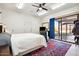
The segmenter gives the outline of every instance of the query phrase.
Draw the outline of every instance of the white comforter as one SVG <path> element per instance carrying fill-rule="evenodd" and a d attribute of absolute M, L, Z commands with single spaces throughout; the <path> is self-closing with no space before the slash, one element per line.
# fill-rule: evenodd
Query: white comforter
<path fill-rule="evenodd" d="M 44 36 L 38 34 L 28 33 L 24 33 L 22 34 L 12 34 L 11 39 L 12 49 L 13 55 L 17 55 L 22 52 L 27 51 L 28 51 L 28 50 L 41 45 L 47 47 L 46 41 L 44 37 Z"/>

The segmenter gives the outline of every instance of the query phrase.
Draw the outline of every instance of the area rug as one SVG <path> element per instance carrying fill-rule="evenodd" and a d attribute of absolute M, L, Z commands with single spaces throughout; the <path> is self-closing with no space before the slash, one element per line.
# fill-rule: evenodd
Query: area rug
<path fill-rule="evenodd" d="M 70 47 L 72 45 L 61 41 L 59 41 L 52 39 L 53 40 L 49 40 L 47 43 L 47 47 L 43 47 L 28 54 L 24 55 L 25 56 L 65 56 L 65 55 Z"/>

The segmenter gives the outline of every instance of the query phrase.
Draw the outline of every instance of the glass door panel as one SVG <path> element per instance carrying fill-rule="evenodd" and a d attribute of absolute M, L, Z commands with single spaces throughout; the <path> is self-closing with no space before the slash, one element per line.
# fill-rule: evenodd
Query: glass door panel
<path fill-rule="evenodd" d="M 74 44 L 75 40 L 74 42 L 74 37 L 72 33 L 73 25 L 74 24 L 69 24 L 65 23 L 67 24 L 62 25 L 62 40 L 64 41 L 73 42 Z"/>
<path fill-rule="evenodd" d="M 60 34 L 60 24 L 58 20 L 55 20 L 55 39 L 61 40 L 59 39 L 61 39 Z"/>

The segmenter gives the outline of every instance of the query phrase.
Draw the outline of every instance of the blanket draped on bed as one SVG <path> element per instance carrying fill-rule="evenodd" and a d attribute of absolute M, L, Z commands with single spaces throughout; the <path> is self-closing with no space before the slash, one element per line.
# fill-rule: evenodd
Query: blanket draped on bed
<path fill-rule="evenodd" d="M 29 50 L 33 48 L 37 47 L 38 46 L 43 46 L 47 47 L 46 41 L 44 37 L 45 36 L 43 36 L 39 34 L 27 33 L 28 34 L 25 33 L 23 34 L 12 34 L 11 37 L 11 42 L 13 55 L 19 55 L 24 52 L 26 51 L 27 54 L 29 52 L 27 51 L 31 52 Z"/>

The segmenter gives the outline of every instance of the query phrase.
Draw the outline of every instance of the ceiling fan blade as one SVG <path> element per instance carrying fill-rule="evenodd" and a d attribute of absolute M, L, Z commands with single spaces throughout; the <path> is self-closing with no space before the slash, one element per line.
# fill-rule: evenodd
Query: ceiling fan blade
<path fill-rule="evenodd" d="M 42 3 L 43 7 L 46 3 Z"/>
<path fill-rule="evenodd" d="M 39 3 L 39 7 L 42 7 L 41 3 L 40 5 Z"/>
<path fill-rule="evenodd" d="M 41 8 L 47 11 L 49 9 L 47 9 L 43 7 Z"/>
<path fill-rule="evenodd" d="M 37 13 L 39 10 L 40 9 L 37 9 Z"/>
<path fill-rule="evenodd" d="M 33 5 L 31 6 L 38 7 L 40 6 Z"/>

